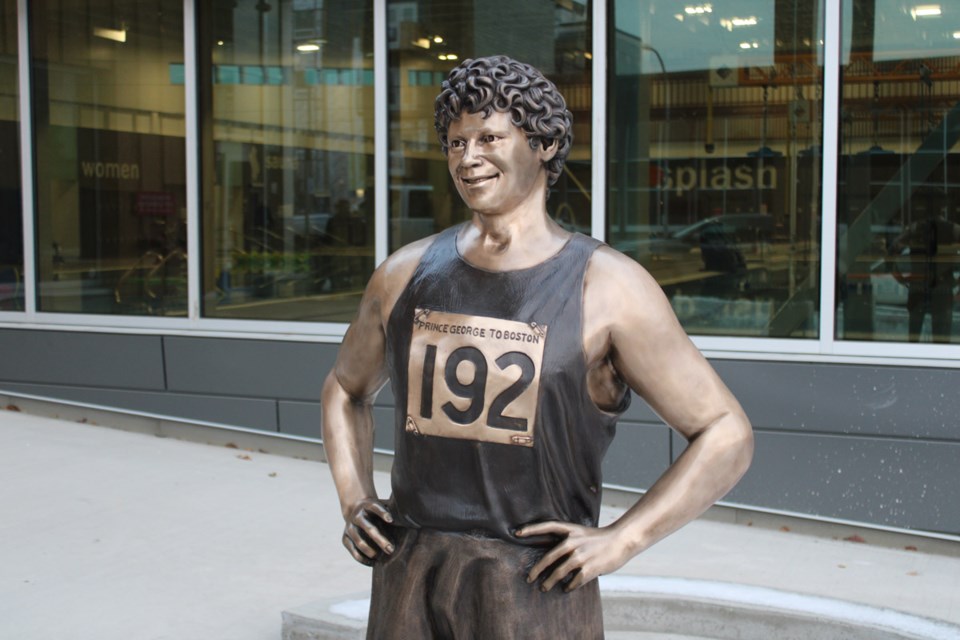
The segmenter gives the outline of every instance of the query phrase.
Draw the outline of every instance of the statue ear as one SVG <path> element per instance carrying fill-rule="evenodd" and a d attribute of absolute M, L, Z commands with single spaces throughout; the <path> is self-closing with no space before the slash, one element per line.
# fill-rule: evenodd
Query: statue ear
<path fill-rule="evenodd" d="M 548 140 L 542 140 L 541 144 L 538 147 L 538 153 L 542 162 L 545 163 L 553 159 L 557 152 L 559 146 L 557 140 L 553 139 Z"/>

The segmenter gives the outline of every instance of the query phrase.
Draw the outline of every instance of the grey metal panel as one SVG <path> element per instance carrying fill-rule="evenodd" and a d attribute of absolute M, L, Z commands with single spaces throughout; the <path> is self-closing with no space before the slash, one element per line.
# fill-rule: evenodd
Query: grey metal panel
<path fill-rule="evenodd" d="M 219 339 L 168 337 L 164 339 L 168 388 L 172 391 L 187 391 L 193 393 L 221 395 L 255 396 L 289 400 L 319 401 L 323 381 L 333 364 L 337 350 L 337 345 L 307 343 L 233 339 Z"/>
<path fill-rule="evenodd" d="M 657 424 L 663 424 L 660 418 L 641 397 L 633 392 L 630 406 L 620 418 L 625 421 L 638 422 L 645 422 Z"/>
<path fill-rule="evenodd" d="M 778 362 L 723 361 L 713 363 L 721 376 L 741 402 L 756 428 L 872 435 L 883 435 L 960 440 L 960 374 L 960 370 L 861 366 Z"/>
<path fill-rule="evenodd" d="M 956 490 L 960 465 L 960 444 L 919 442 L 895 439 L 758 432 L 756 436 L 756 452 L 751 469 L 726 499 L 732 502 L 808 514 L 911 529 L 960 534 L 960 511 L 957 507 Z"/>
<path fill-rule="evenodd" d="M 160 337 L 78 332 L 38 331 L 0 328 L 0 379 L 16 382 L 77 385 L 129 389 L 160 390 L 164 389 L 163 362 Z"/>
<path fill-rule="evenodd" d="M 321 440 L 321 403 L 315 403 L 280 401 L 278 405 L 279 417 L 279 429 L 281 433 L 312 438 Z"/>
<path fill-rule="evenodd" d="M 273 432 L 277 431 L 276 402 L 268 399 L 220 397 L 172 393 L 131 391 L 112 389 L 25 384 L 0 383 L 0 389 L 59 399 L 201 421 Z"/>
<path fill-rule="evenodd" d="M 374 446 L 379 449 L 393 451 L 395 444 L 395 435 L 394 412 L 392 408 L 374 407 L 373 409 L 375 425 L 374 440 Z"/>
<path fill-rule="evenodd" d="M 670 464 L 670 453 L 669 428 L 664 426 L 622 422 L 617 426 L 617 434 L 605 458 L 603 466 L 604 482 L 628 487 L 648 489 Z"/>
<path fill-rule="evenodd" d="M 375 400 L 375 406 L 390 407 L 395 406 L 394 397 L 391 384 L 388 382 L 380 391 Z"/>

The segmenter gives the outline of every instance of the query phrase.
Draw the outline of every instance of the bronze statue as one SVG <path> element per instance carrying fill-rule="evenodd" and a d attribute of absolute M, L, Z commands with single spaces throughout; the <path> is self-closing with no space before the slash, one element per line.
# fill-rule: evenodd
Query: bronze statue
<path fill-rule="evenodd" d="M 547 215 L 548 186 L 558 178 L 571 145 L 571 116 L 557 88 L 536 69 L 503 56 L 466 60 L 449 74 L 436 101 L 436 126 L 455 186 L 472 213 L 472 220 L 400 249 L 374 272 L 323 391 L 324 442 L 346 522 L 343 543 L 357 561 L 374 566 L 369 638 L 603 638 L 597 576 L 610 572 L 703 512 L 733 486 L 747 469 L 753 450 L 752 430 L 739 404 L 685 334 L 657 283 L 639 264 L 590 237 L 565 231 Z M 616 522 L 600 528 L 601 461 L 613 437 L 616 420 L 629 403 L 633 389 L 690 445 L 643 497 Z M 372 480 L 373 399 L 389 378 L 396 401 L 396 448 L 390 500 L 379 499 Z"/>

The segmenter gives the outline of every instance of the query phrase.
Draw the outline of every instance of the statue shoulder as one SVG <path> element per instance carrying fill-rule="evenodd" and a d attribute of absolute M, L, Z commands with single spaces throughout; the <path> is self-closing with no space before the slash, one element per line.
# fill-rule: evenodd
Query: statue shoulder
<path fill-rule="evenodd" d="M 389 317 L 394 305 L 410 280 L 424 255 L 436 239 L 437 234 L 404 246 L 389 256 L 376 270 L 370 280 L 365 295 L 377 299 L 384 320 Z"/>
<path fill-rule="evenodd" d="M 593 291 L 596 295 L 605 294 L 615 297 L 627 294 L 634 296 L 654 290 L 659 291 L 660 287 L 656 281 L 643 266 L 633 259 L 618 251 L 606 245 L 601 245 L 593 253 L 588 263 L 585 278 L 585 291 Z"/>
<path fill-rule="evenodd" d="M 603 244 L 595 250 L 588 263 L 584 281 L 583 316 L 588 325 L 600 322 L 609 330 L 616 326 L 660 319 L 663 314 L 672 315 L 672 310 L 659 284 L 644 267 L 633 259 Z"/>

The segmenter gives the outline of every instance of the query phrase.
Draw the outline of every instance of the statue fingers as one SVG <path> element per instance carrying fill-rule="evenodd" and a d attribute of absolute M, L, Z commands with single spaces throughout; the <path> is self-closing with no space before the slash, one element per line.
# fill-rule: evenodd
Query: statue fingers
<path fill-rule="evenodd" d="M 568 558 L 548 575 L 541 586 L 542 592 L 548 592 L 556 585 L 561 582 L 569 576 L 572 576 L 571 580 L 576 578 L 581 569 L 579 565 L 578 560 L 574 558 L 574 554 L 571 554 Z M 565 590 L 569 591 L 570 588 L 568 584 Z"/>
<path fill-rule="evenodd" d="M 533 566 L 528 574 L 527 583 L 533 583 L 550 567 L 571 553 L 571 548 L 565 541 L 558 544 L 552 548 Z"/>
<path fill-rule="evenodd" d="M 379 527 L 364 514 L 357 518 L 351 523 L 357 531 L 359 537 L 372 549 L 371 543 L 387 554 L 392 554 L 394 549 L 393 545 Z M 376 551 L 372 553 L 375 555 Z"/>
<path fill-rule="evenodd" d="M 342 542 L 344 546 L 355 560 L 367 566 L 372 566 L 373 562 L 372 558 L 367 556 L 361 551 L 359 546 L 349 534 L 345 532 L 342 538 Z"/>
<path fill-rule="evenodd" d="M 366 505 L 366 510 L 379 518 L 385 522 L 389 523 L 393 523 L 393 516 L 382 501 L 377 500 Z"/>

